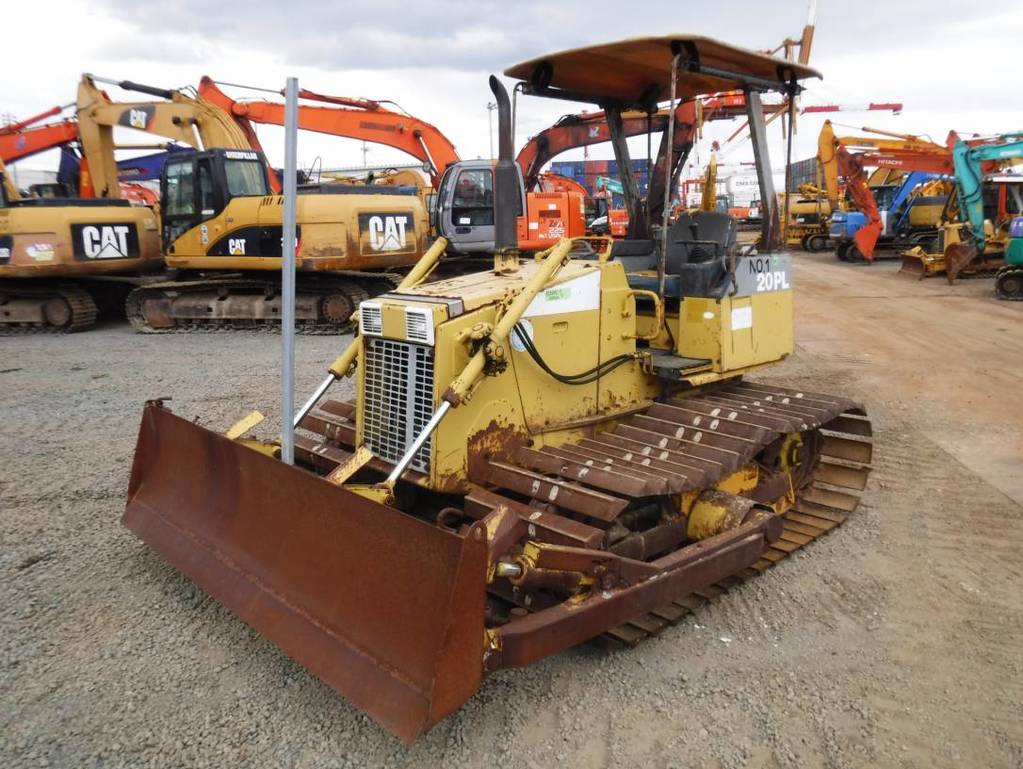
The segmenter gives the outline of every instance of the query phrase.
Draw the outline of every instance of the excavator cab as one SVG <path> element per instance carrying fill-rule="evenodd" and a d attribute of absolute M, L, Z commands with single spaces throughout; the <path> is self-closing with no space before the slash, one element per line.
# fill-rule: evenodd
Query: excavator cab
<path fill-rule="evenodd" d="M 124 525 L 251 625 L 407 742 L 463 705 L 492 670 L 523 666 L 605 633 L 631 644 L 686 614 L 686 598 L 713 594 L 766 568 L 844 519 L 858 502 L 851 491 L 817 489 L 818 475 L 845 489 L 863 488 L 871 431 L 860 407 L 843 398 L 740 381 L 743 375 L 783 359 L 792 349 L 791 283 L 783 255 L 738 253 L 732 219 L 709 211 L 627 240 L 565 238 L 533 255 L 518 248 L 516 209 L 521 200 L 512 148 L 511 99 L 499 79 L 490 78 L 499 118 L 500 158 L 468 181 L 459 199 L 471 227 L 493 189 L 493 269 L 428 281 L 447 245 L 441 237 L 397 287 L 358 306 L 359 333 L 296 416 L 295 467 L 279 460 L 279 444 L 244 437 L 260 419 L 255 413 L 221 435 L 150 401 L 143 414 Z M 553 54 L 506 71 L 542 95 L 600 103 L 613 119 L 619 109 L 745 88 L 756 142 L 764 141 L 759 90 L 789 90 L 812 69 L 697 36 L 642 38 Z M 662 193 L 687 147 L 668 131 L 661 165 Z M 334 380 L 354 374 L 356 399 L 347 403 L 323 398 Z M 653 218 L 628 196 L 634 230 Z M 774 201 L 764 145 L 758 151 L 768 201 Z"/>
<path fill-rule="evenodd" d="M 261 152 L 241 150 L 215 149 L 202 152 L 171 156 L 165 165 L 160 180 L 163 233 L 164 243 L 172 244 L 182 234 L 221 214 L 232 199 L 240 197 L 262 197 L 272 194 L 267 173 L 268 165 Z M 273 253 L 273 244 L 269 249 L 261 248 L 250 253 Z"/>
<path fill-rule="evenodd" d="M 435 196 L 433 215 L 435 231 L 448 240 L 450 251 L 463 254 L 488 253 L 493 252 L 495 237 L 494 226 L 495 222 L 494 163 L 489 160 L 457 161 L 448 166 L 443 174 Z M 518 191 L 517 216 L 521 216 L 526 204 L 526 198 L 520 170 L 518 176 Z"/>

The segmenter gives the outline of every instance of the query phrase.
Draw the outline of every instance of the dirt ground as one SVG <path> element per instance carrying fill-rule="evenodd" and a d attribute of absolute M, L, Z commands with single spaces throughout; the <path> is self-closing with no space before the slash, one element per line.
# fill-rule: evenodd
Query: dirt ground
<path fill-rule="evenodd" d="M 862 398 L 875 422 L 875 468 L 860 511 L 843 527 L 755 581 L 742 586 L 636 649 L 610 653 L 586 645 L 528 669 L 495 674 L 463 709 L 411 747 L 403 746 L 153 555 L 119 525 L 142 401 L 168 395 L 175 411 L 222 429 L 256 406 L 276 412 L 279 338 L 255 333 L 137 336 L 121 324 L 74 336 L 0 339 L 0 524 L 0 765 L 7 767 L 438 767 L 1023 767 L 1023 413 L 1018 406 L 1023 370 L 1023 304 L 999 303 L 989 281 L 920 282 L 898 275 L 894 263 L 858 268 L 825 255 L 797 258 L 797 354 L 762 379 Z M 302 337 L 298 343 L 299 393 L 310 391 L 344 340 Z"/>

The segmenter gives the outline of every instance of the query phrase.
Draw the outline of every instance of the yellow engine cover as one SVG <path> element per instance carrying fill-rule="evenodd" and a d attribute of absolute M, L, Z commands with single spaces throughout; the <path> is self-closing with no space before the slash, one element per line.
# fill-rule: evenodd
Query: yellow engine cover
<path fill-rule="evenodd" d="M 0 277 L 24 278 L 142 272 L 159 269 L 163 264 L 160 251 L 159 230 L 156 214 L 149 207 L 107 205 L 27 206 L 0 208 Z"/>
<path fill-rule="evenodd" d="M 413 265 L 426 249 L 429 232 L 428 213 L 419 197 L 411 195 L 334 194 L 299 194 L 296 210 L 298 243 L 296 268 L 305 271 L 329 271 L 398 268 Z M 166 260 L 169 266 L 181 269 L 280 270 L 283 196 L 233 198 L 221 213 L 186 231 L 167 247 Z"/>
<path fill-rule="evenodd" d="M 464 493 L 474 483 L 483 483 L 488 462 L 497 461 L 524 446 L 558 445 L 610 427 L 617 418 L 644 408 L 667 389 L 706 384 L 730 378 L 782 358 L 792 352 L 791 264 L 788 257 L 739 258 L 732 294 L 719 299 L 684 297 L 681 312 L 668 318 L 662 335 L 647 346 L 637 338 L 650 335 L 650 318 L 636 313 L 636 299 L 620 262 L 570 261 L 527 307 L 516 327 L 530 339 L 551 374 L 530 354 L 525 343 L 513 332 L 504 354 L 504 363 L 484 377 L 472 396 L 449 411 L 411 465 L 411 479 L 437 490 Z M 479 273 L 431 283 L 360 304 L 360 356 L 356 426 L 358 442 L 386 461 L 396 462 L 430 419 L 448 385 L 459 375 L 515 297 L 539 267 L 531 261 L 512 274 Z M 651 353 L 708 359 L 670 382 L 657 375 L 651 362 Z M 570 375 L 581 375 L 618 356 L 642 353 L 596 379 L 578 384 L 562 381 Z"/>

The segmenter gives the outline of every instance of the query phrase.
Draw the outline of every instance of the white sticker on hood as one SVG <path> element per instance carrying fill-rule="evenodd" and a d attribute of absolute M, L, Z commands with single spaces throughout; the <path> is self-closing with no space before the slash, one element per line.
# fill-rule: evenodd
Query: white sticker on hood
<path fill-rule="evenodd" d="M 535 297 L 526 310 L 523 317 L 531 317 L 574 312 L 597 310 L 600 306 L 600 289 L 601 271 L 593 270 L 581 276 L 549 287 L 542 291 Z"/>

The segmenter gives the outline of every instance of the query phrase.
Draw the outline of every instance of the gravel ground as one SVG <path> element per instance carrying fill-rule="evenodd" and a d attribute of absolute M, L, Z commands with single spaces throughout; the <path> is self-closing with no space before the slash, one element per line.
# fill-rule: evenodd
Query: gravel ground
<path fill-rule="evenodd" d="M 956 285 L 905 280 L 889 265 L 858 268 L 804 255 L 798 260 L 798 354 L 763 379 L 862 398 L 875 421 L 876 462 L 862 508 L 847 524 L 767 574 L 731 592 L 637 649 L 610 652 L 584 645 L 526 670 L 495 674 L 463 709 L 407 748 L 200 592 L 119 526 L 141 405 L 146 398 L 170 396 L 173 410 L 222 430 L 253 407 L 276 414 L 278 337 L 248 333 L 140 336 L 119 324 L 71 337 L 26 337 L 1 339 L 2 472 L 0 476 L 0 764 L 5 767 L 434 767 L 644 766 L 649 767 L 1023 767 L 1023 600 L 1020 596 L 1023 486 L 1023 415 L 1007 406 L 1023 374 L 1022 306 L 994 301 L 989 280 Z M 298 392 L 310 391 L 344 339 L 300 338 Z"/>

